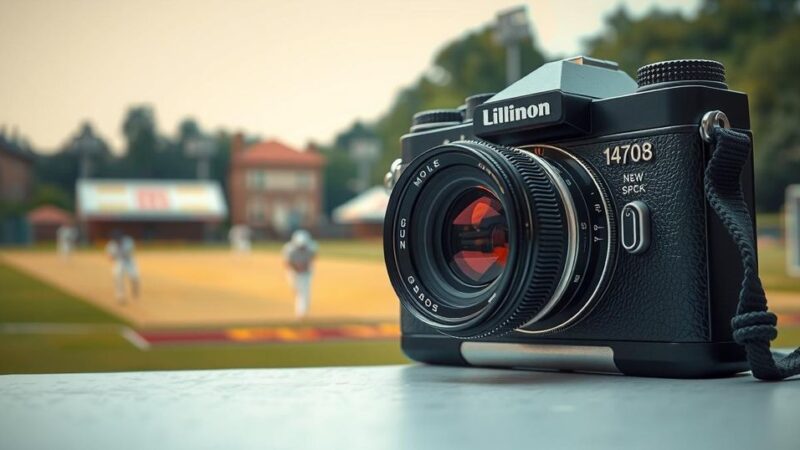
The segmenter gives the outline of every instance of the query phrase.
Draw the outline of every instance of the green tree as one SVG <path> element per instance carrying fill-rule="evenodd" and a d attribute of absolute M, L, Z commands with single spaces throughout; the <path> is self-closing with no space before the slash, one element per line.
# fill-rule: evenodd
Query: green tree
<path fill-rule="evenodd" d="M 196 120 L 192 118 L 186 118 L 179 123 L 177 135 L 177 142 L 180 147 L 185 148 L 192 139 L 202 138 L 203 134 Z"/>
<path fill-rule="evenodd" d="M 195 162 L 186 156 L 182 143 L 184 139 L 188 139 L 188 134 L 193 132 L 200 133 L 199 129 L 192 119 L 185 119 L 179 128 L 177 140 L 171 140 L 167 137 L 159 134 L 153 109 L 148 106 L 136 106 L 130 108 L 123 122 L 122 128 L 126 141 L 126 150 L 124 156 L 116 162 L 116 167 L 109 171 L 109 175 L 126 178 L 185 179 L 195 177 Z"/>
<path fill-rule="evenodd" d="M 157 133 L 155 119 L 153 110 L 147 106 L 137 106 L 129 109 L 121 127 L 126 140 L 126 148 L 125 155 L 121 162 L 122 172 L 125 177 L 155 178 L 159 170 L 158 157 L 159 148 L 162 143 Z"/>
<path fill-rule="evenodd" d="M 90 123 L 84 122 L 73 136 L 54 154 L 37 154 L 35 159 L 34 170 L 37 185 L 32 204 L 37 207 L 51 199 L 53 204 L 70 210 L 74 200 L 76 183 L 80 175 L 81 157 L 87 158 L 91 170 L 89 174 L 92 178 L 105 175 L 113 163 L 113 158 L 108 145 L 101 137 L 96 134 Z"/>
<path fill-rule="evenodd" d="M 359 139 L 374 139 L 380 141 L 380 137 L 376 135 L 374 127 L 361 121 L 356 121 L 346 130 L 338 134 L 335 138 L 332 146 L 324 147 L 318 147 L 326 158 L 326 165 L 324 171 L 324 213 L 329 214 L 337 207 L 353 197 L 357 194 L 355 183 L 357 176 L 357 166 L 350 153 L 353 141 Z"/>
<path fill-rule="evenodd" d="M 211 160 L 210 175 L 212 180 L 218 181 L 222 187 L 223 192 L 227 192 L 229 170 L 230 158 L 231 134 L 225 131 L 218 131 L 213 138 L 216 148 Z"/>
<path fill-rule="evenodd" d="M 79 159 L 77 155 L 63 150 L 50 155 L 46 155 L 38 154 L 35 160 L 34 170 L 35 178 L 37 183 L 46 183 L 53 187 L 61 190 L 71 197 L 74 193 L 76 181 L 79 175 Z"/>
<path fill-rule="evenodd" d="M 344 149 L 336 147 L 328 147 L 319 149 L 326 159 L 326 164 L 323 177 L 324 209 L 325 214 L 330 215 L 334 208 L 340 205 L 355 196 L 355 192 L 351 185 L 356 175 L 356 169 L 354 164 L 347 152 Z"/>
<path fill-rule="evenodd" d="M 60 186 L 48 183 L 39 183 L 34 189 L 30 203 L 30 207 L 34 208 L 45 205 L 53 205 L 68 211 L 72 211 L 74 204 L 73 196 L 62 188 Z"/>

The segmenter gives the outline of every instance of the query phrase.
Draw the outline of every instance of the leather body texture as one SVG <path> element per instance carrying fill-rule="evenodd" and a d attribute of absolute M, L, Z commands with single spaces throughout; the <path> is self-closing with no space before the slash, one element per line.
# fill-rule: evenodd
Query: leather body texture
<path fill-rule="evenodd" d="M 619 213 L 625 204 L 637 200 L 645 202 L 650 212 L 651 240 L 648 250 L 640 254 L 630 254 L 618 245 L 615 268 L 607 290 L 593 310 L 575 326 L 552 336 L 564 339 L 593 339 L 680 342 L 703 342 L 708 340 L 708 291 L 705 201 L 703 191 L 704 152 L 696 128 L 686 132 L 643 136 L 572 147 L 573 151 L 596 168 L 606 182 L 615 209 L 615 219 L 619 225 Z M 608 165 L 604 149 L 644 142 L 652 143 L 654 156 L 651 161 Z M 624 187 L 643 183 L 644 192 L 623 193 Z M 626 181 L 625 175 L 638 181 Z"/>

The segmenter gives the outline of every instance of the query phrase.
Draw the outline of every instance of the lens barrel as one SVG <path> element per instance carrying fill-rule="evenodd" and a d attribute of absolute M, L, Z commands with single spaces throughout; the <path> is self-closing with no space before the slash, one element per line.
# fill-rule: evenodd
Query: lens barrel
<path fill-rule="evenodd" d="M 430 150 L 409 164 L 394 189 L 388 207 L 384 230 L 385 257 L 390 279 L 404 307 L 419 319 L 446 334 L 461 338 L 474 338 L 503 334 L 523 326 L 535 331 L 536 324 L 543 323 L 554 313 L 568 310 L 590 264 L 592 246 L 582 244 L 590 218 L 587 205 L 578 190 L 582 184 L 570 178 L 569 170 L 554 164 L 530 151 L 475 141 L 459 141 Z"/>

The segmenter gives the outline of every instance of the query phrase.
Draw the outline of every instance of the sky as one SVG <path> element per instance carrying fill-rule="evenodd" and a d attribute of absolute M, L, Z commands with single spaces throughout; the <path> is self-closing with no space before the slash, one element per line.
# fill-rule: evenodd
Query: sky
<path fill-rule="evenodd" d="M 569 56 L 581 53 L 582 40 L 602 30 L 605 17 L 623 3 L 632 14 L 642 14 L 657 4 L 664 9 L 677 9 L 692 14 L 699 0 L 542 0 L 528 1 L 428 0 L 218 1 L 214 0 L 168 1 L 69 0 L 0 0 L 0 128 L 16 128 L 40 151 L 54 151 L 76 133 L 80 123 L 88 120 L 117 153 L 123 148 L 121 124 L 128 107 L 147 103 L 154 108 L 160 132 L 173 136 L 181 120 L 191 116 L 207 131 L 223 129 L 276 138 L 299 147 L 310 141 L 325 143 L 356 120 L 372 120 L 386 110 L 400 89 L 414 82 L 429 66 L 436 51 L 451 40 L 491 22 L 498 10 L 523 3 L 527 5 L 536 38 L 547 55 Z"/>

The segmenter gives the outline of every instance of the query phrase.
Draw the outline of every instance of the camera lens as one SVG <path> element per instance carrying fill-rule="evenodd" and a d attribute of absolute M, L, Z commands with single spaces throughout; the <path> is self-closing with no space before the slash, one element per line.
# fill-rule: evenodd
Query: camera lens
<path fill-rule="evenodd" d="M 553 147 L 513 148 L 475 141 L 459 141 L 432 149 L 410 163 L 398 180 L 391 195 L 384 226 L 384 253 L 391 282 L 403 306 L 418 319 L 446 334 L 461 338 L 472 338 L 503 334 L 514 330 L 530 333 L 551 332 L 582 317 L 599 293 L 607 278 L 613 247 L 613 224 L 610 219 L 607 196 L 590 168 L 569 153 Z"/>
<path fill-rule="evenodd" d="M 449 209 L 446 215 L 443 239 L 446 251 L 445 258 L 454 274 L 467 284 L 483 286 L 498 278 L 506 266 L 508 255 L 508 225 L 502 204 L 487 188 L 476 187 L 469 189 L 459 196 Z"/>

